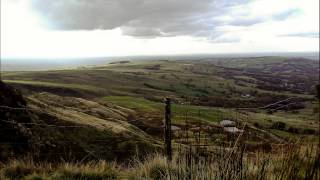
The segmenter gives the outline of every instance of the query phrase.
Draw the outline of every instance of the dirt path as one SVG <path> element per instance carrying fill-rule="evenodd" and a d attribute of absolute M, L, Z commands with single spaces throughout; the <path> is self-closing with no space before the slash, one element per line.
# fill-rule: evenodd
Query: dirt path
<path fill-rule="evenodd" d="M 247 126 L 250 128 L 258 131 L 262 133 L 266 134 L 273 139 L 279 143 L 284 143 L 287 141 L 283 139 L 265 130 L 257 128 L 253 126 Z"/>

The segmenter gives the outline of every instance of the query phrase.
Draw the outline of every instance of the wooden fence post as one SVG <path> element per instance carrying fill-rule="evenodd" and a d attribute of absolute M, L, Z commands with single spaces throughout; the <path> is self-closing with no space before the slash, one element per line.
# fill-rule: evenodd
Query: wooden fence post
<path fill-rule="evenodd" d="M 172 147 L 171 142 L 172 138 L 171 125 L 171 100 L 170 98 L 166 98 L 165 101 L 165 124 L 164 128 L 165 136 L 165 153 L 167 157 L 167 159 L 171 161 L 172 159 Z"/>

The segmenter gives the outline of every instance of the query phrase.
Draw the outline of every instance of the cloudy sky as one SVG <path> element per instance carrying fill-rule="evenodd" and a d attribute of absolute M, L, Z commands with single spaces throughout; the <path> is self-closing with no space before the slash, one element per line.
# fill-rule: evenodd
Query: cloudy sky
<path fill-rule="evenodd" d="M 319 51 L 319 0 L 1 0 L 1 58 L 64 58 L 145 55 L 194 54 L 203 53 L 235 53 L 258 52 L 290 52 Z"/>

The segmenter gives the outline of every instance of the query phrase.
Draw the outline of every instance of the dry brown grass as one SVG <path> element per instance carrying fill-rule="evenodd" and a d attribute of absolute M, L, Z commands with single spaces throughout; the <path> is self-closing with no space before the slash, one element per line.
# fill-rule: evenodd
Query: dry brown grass
<path fill-rule="evenodd" d="M 233 149 L 220 149 L 210 155 L 202 156 L 195 154 L 193 150 L 188 149 L 175 154 L 172 161 L 167 161 L 165 157 L 159 154 L 147 154 L 145 159 L 133 159 L 130 164 L 125 166 L 115 163 L 109 163 L 104 161 L 81 163 L 62 163 L 58 164 L 38 163 L 28 160 L 20 161 L 14 160 L 9 163 L 1 165 L 0 174 L 0 179 L 173 179 L 188 179 L 192 180 L 213 179 L 219 179 L 223 180 L 228 179 L 287 179 L 307 179 L 316 180 L 320 178 L 319 165 L 319 147 L 310 145 L 289 145 L 275 153 L 271 154 L 262 152 L 250 153 L 246 153 L 244 147 L 239 146 Z"/>

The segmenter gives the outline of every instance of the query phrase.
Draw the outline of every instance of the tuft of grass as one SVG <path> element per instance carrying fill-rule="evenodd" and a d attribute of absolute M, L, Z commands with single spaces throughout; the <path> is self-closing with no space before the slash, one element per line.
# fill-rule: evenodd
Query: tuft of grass
<path fill-rule="evenodd" d="M 116 179 L 119 174 L 119 170 L 116 170 L 115 166 L 111 165 L 104 161 L 100 161 L 97 163 L 92 163 L 92 162 L 85 164 L 75 164 L 77 165 L 66 163 L 68 164 L 64 164 L 57 169 L 52 175 L 53 179 L 90 179 L 97 180 L 112 179 Z"/>
<path fill-rule="evenodd" d="M 166 160 L 162 157 L 158 155 L 157 155 L 153 157 L 148 157 L 144 162 L 140 162 L 142 161 L 135 159 L 132 165 L 134 169 L 133 173 L 131 175 L 132 177 L 130 178 L 138 177 L 142 177 L 151 179 L 160 179 L 165 177 L 167 169 L 168 169 L 168 164 Z"/>
<path fill-rule="evenodd" d="M 35 174 L 37 174 L 43 171 L 50 171 L 48 170 L 52 168 L 51 167 L 43 164 L 36 164 L 32 161 L 11 161 L 11 162 L 5 165 L 5 167 L 2 167 L 0 171 L 0 177 L 6 179 L 21 179 L 25 177 L 30 177 L 28 178 L 35 177 Z"/>
<path fill-rule="evenodd" d="M 102 161 L 82 163 L 61 163 L 57 164 L 43 163 L 35 163 L 32 161 L 20 161 L 16 160 L 1 166 L 0 167 L 0 179 L 11 179 L 44 180 L 48 179 L 52 180 L 65 179 L 93 179 L 97 180 L 112 179 L 152 179 L 156 180 L 175 179 L 240 179 L 256 179 L 260 180 L 265 179 L 306 179 L 315 180 L 320 178 L 320 162 L 319 147 L 300 144 L 291 144 L 293 145 L 282 146 L 282 148 L 272 153 L 256 152 L 253 154 L 246 153 L 241 146 L 234 146 L 233 148 L 221 149 L 203 158 L 194 152 L 187 149 L 175 153 L 172 161 L 168 161 L 162 154 L 147 154 L 145 159 L 140 159 L 136 158 L 132 160 L 130 166 L 123 166 L 119 164 Z"/>
<path fill-rule="evenodd" d="M 52 180 L 69 179 L 84 180 L 89 179 L 95 180 L 116 179 L 120 174 L 120 170 L 113 164 L 105 162 L 107 161 L 90 162 L 82 164 L 78 163 L 71 163 L 51 164 L 49 163 L 37 164 L 32 161 L 17 161 L 17 160 L 9 163 L 3 167 L 0 171 L 0 179 L 11 179 L 40 180 L 44 180 L 48 179 Z"/>

